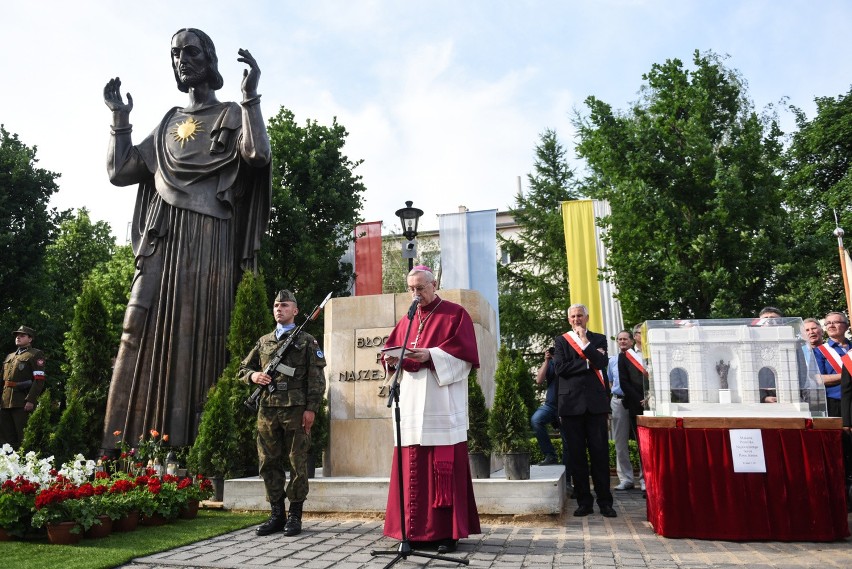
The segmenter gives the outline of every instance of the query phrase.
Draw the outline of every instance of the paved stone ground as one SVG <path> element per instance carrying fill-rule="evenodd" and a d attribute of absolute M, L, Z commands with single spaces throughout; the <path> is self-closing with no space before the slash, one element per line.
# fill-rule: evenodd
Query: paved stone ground
<path fill-rule="evenodd" d="M 710 568 L 852 568 L 852 550 L 849 539 L 833 543 L 735 542 L 663 538 L 654 534 L 645 517 L 645 504 L 638 490 L 614 493 L 617 518 L 604 518 L 598 512 L 582 519 L 570 516 L 575 504 L 571 503 L 561 517 L 509 524 L 504 520 L 483 525 L 483 533 L 461 541 L 452 557 L 469 559 L 470 567 L 499 569 L 614 568 L 637 569 Z M 289 568 L 320 569 L 379 569 L 392 562 L 393 556 L 371 556 L 371 550 L 397 550 L 398 542 L 382 536 L 381 522 L 376 520 L 315 518 L 306 516 L 302 534 L 294 538 L 285 538 L 281 533 L 258 538 L 250 528 L 136 560 L 124 567 L 128 569 Z M 464 567 L 456 563 L 410 556 L 394 564 L 394 568 L 441 567 Z"/>

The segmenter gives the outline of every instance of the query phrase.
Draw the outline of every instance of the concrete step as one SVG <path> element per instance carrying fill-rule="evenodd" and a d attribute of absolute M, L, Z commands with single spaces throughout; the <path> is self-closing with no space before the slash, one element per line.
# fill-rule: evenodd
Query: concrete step
<path fill-rule="evenodd" d="M 506 480 L 503 469 L 491 474 L 491 479 L 473 479 L 474 493 L 479 513 L 499 515 L 528 515 L 559 514 L 566 499 L 565 470 L 561 465 L 546 466 L 532 466 L 530 480 Z M 389 481 L 388 477 L 323 477 L 319 474 L 310 481 L 310 494 L 304 505 L 304 511 L 329 513 L 340 512 L 355 512 L 372 513 L 385 511 Z M 223 505 L 227 509 L 256 510 L 269 510 L 262 480 L 258 477 L 225 480 Z"/>

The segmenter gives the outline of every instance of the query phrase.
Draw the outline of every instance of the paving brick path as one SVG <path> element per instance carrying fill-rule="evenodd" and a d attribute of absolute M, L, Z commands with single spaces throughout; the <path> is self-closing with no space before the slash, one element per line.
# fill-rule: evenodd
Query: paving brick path
<path fill-rule="evenodd" d="M 570 504 L 561 517 L 525 524 L 484 523 L 483 533 L 461 541 L 454 557 L 468 558 L 472 568 L 514 569 L 599 568 L 648 568 L 659 569 L 682 568 L 852 568 L 852 548 L 849 540 L 830 543 L 734 542 L 663 538 L 656 535 L 645 520 L 645 504 L 638 490 L 614 493 L 617 518 L 605 518 L 596 512 L 585 518 L 571 517 L 574 505 Z M 259 537 L 249 528 L 137 560 L 123 567 L 129 569 L 206 568 L 251 569 L 257 567 L 315 569 L 380 569 L 389 563 L 392 557 L 373 557 L 370 550 L 396 550 L 397 542 L 382 536 L 380 520 L 336 519 L 306 517 L 303 533 L 295 538 L 286 538 L 281 534 Z M 415 557 L 410 557 L 395 564 L 394 569 L 460 567 L 464 565 Z"/>

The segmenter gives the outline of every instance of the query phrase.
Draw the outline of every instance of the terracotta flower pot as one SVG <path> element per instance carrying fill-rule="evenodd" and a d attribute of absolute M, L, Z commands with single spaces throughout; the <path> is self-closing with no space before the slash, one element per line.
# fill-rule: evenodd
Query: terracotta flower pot
<path fill-rule="evenodd" d="M 65 522 L 51 523 L 47 524 L 47 530 L 48 540 L 51 544 L 64 545 L 72 545 L 78 543 L 82 537 L 82 532 L 72 533 L 72 530 L 78 527 L 77 522 Z"/>
<path fill-rule="evenodd" d="M 139 521 L 140 525 L 147 526 L 159 526 L 164 525 L 168 523 L 168 519 L 164 516 L 160 514 L 154 513 L 153 515 L 149 516 L 142 515 Z"/>
<path fill-rule="evenodd" d="M 116 532 L 125 532 L 134 531 L 137 527 L 139 520 L 139 511 L 135 510 L 129 512 L 123 517 L 113 521 L 112 530 Z"/>
<path fill-rule="evenodd" d="M 108 536 L 112 533 L 113 521 L 108 515 L 102 515 L 97 517 L 101 523 L 99 524 L 92 525 L 90 529 L 85 532 L 85 537 L 93 539 L 103 538 Z"/>
<path fill-rule="evenodd" d="M 190 500 L 187 504 L 185 508 L 181 510 L 179 517 L 182 519 L 193 519 L 197 517 L 199 506 L 199 500 Z"/>

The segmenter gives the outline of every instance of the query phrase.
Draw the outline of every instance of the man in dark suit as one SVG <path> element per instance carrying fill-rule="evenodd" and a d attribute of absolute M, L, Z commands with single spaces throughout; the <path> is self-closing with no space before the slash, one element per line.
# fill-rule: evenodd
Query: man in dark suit
<path fill-rule="evenodd" d="M 630 431 L 633 438 L 638 442 L 637 415 L 643 415 L 646 407 L 646 397 L 649 390 L 648 375 L 644 365 L 643 355 L 641 349 L 641 326 L 637 325 L 634 329 L 634 336 L 636 343 L 634 348 L 629 348 L 618 355 L 618 370 L 621 389 L 623 390 L 624 396 L 621 402 L 629 413 Z M 645 489 L 644 474 L 640 465 L 640 487 L 645 497 Z"/>
<path fill-rule="evenodd" d="M 573 516 L 585 516 L 593 512 L 593 499 L 589 484 L 589 464 L 587 460 L 587 450 L 591 461 L 591 472 L 600 513 L 606 517 L 616 517 L 610 485 L 609 466 L 609 450 L 607 429 L 608 417 L 610 411 L 609 390 L 606 372 L 608 361 L 606 336 L 587 331 L 588 311 L 585 305 L 575 304 L 569 307 L 567 314 L 572 331 L 555 338 L 555 354 L 554 359 L 558 381 L 558 412 L 560 416 L 563 439 L 567 442 L 571 459 L 575 493 L 579 505 Z"/>

